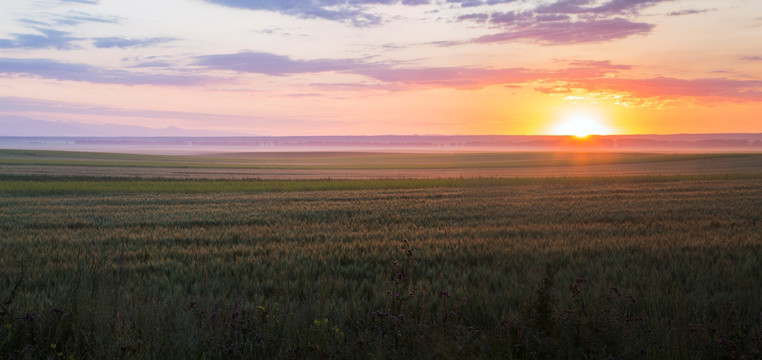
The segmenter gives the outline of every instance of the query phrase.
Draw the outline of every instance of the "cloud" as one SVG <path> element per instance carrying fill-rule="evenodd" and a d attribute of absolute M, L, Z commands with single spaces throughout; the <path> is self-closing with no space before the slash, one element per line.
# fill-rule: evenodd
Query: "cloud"
<path fill-rule="evenodd" d="M 295 60 L 286 56 L 257 52 L 240 52 L 242 53 L 201 56 L 196 58 L 194 64 L 204 66 L 211 69 L 222 70 L 230 70 L 239 72 L 256 73 L 277 76 L 302 73 L 310 73 L 334 71 L 348 71 L 359 66 L 359 63 L 353 60 L 335 60 L 331 59 L 309 60 Z"/>
<path fill-rule="evenodd" d="M 308 73 L 335 72 L 362 75 L 386 83 L 394 83 L 420 87 L 446 87 L 460 89 L 476 89 L 494 85 L 519 83 L 536 78 L 537 74 L 526 69 L 522 68 L 499 69 L 464 67 L 416 68 L 400 68 L 380 63 L 373 63 L 350 59 L 335 59 L 295 60 L 286 56 L 255 52 L 242 52 L 242 53 L 200 56 L 193 64 L 216 70 L 223 70 L 279 76 Z"/>
<path fill-rule="evenodd" d="M 133 39 L 114 37 L 105 37 L 103 38 L 94 38 L 93 45 L 97 48 L 141 48 L 171 42 L 177 40 L 177 39 L 169 37 L 159 37 L 140 39 Z"/>
<path fill-rule="evenodd" d="M 0 97 L 0 113 L 11 114 L 38 113 L 44 113 L 56 115 L 64 114 L 85 115 L 94 115 L 108 117 L 146 118 L 157 119 L 173 119 L 202 122 L 207 121 L 232 122 L 252 119 L 248 116 L 244 116 L 224 114 L 204 113 L 173 111 L 165 111 L 134 109 L 129 109 L 101 106 L 95 106 L 87 104 L 55 101 L 16 97 Z"/>
<path fill-rule="evenodd" d="M 684 9 L 686 10 L 674 11 L 667 14 L 669 16 L 678 16 L 691 15 L 704 13 L 714 11 L 716 11 L 716 9 Z"/>
<path fill-rule="evenodd" d="M 47 59 L 32 59 L 0 58 L 0 73 L 9 76 L 31 76 L 66 81 L 76 81 L 107 84 L 138 85 L 162 85 L 187 86 L 205 83 L 207 79 L 199 77 L 141 73 L 118 70 L 105 69 L 89 65 L 72 63 L 65 63 Z"/>
<path fill-rule="evenodd" d="M 36 28 L 37 34 L 12 34 L 12 39 L 0 39 L 0 48 L 11 49 L 9 48 L 26 49 L 32 49 L 53 48 L 63 50 L 76 49 L 80 47 L 74 44 L 82 39 L 69 36 L 68 32 L 59 31 L 51 29 Z"/>
<path fill-rule="evenodd" d="M 447 3 L 455 4 L 459 4 L 463 8 L 491 5 L 504 4 L 516 2 L 519 0 L 447 0 Z"/>
<path fill-rule="evenodd" d="M 120 17 L 96 15 L 85 12 L 71 10 L 65 13 L 44 13 L 38 14 L 33 18 L 25 18 L 19 19 L 20 22 L 36 26 L 54 27 L 55 26 L 74 26 L 83 23 L 95 23 L 116 24 L 122 21 Z"/>
<path fill-rule="evenodd" d="M 329 72 L 361 75 L 380 82 L 380 84 L 366 84 L 354 87 L 359 88 L 375 87 L 380 89 L 407 90 L 414 88 L 449 88 L 461 90 L 477 90 L 492 86 L 539 84 L 535 89 L 544 93 L 564 93 L 573 88 L 594 92 L 608 91 L 613 92 L 625 92 L 635 97 L 654 98 L 671 98 L 686 97 L 761 100 L 759 96 L 762 89 L 762 81 L 749 81 L 726 79 L 708 79 L 688 80 L 668 78 L 635 79 L 619 78 L 622 72 L 631 69 L 630 65 L 614 64 L 609 61 L 577 60 L 567 62 L 568 66 L 559 70 L 511 68 L 447 67 L 423 68 L 403 68 L 381 63 L 366 62 L 352 59 L 295 60 L 286 56 L 254 52 L 204 56 L 197 58 L 195 64 L 211 69 L 280 76 Z M 338 88 L 350 88 L 345 83 Z M 325 87 L 331 84 L 320 84 Z"/>
<path fill-rule="evenodd" d="M 478 37 L 469 41 L 475 43 L 487 43 L 502 42 L 514 40 L 531 40 L 550 45 L 608 41 L 627 37 L 633 35 L 647 33 L 651 31 L 654 26 L 650 24 L 633 22 L 623 18 L 614 18 L 612 19 L 594 19 L 579 21 L 533 21 L 529 22 L 521 21 L 505 26 L 506 31 Z M 452 42 L 446 45 L 453 45 Z"/>
<path fill-rule="evenodd" d="M 586 60 L 574 60 L 569 62 L 570 65 L 578 67 L 591 68 L 599 69 L 616 70 L 628 70 L 633 67 L 629 65 L 613 64 L 608 60 L 604 61 Z"/>
<path fill-rule="evenodd" d="M 150 61 L 140 62 L 130 66 L 132 68 L 170 68 L 176 65 L 167 61 L 155 60 L 154 61 Z"/>
<path fill-rule="evenodd" d="M 535 82 L 541 85 L 534 87 L 536 91 L 546 94 L 556 94 L 577 91 L 593 97 L 623 99 L 627 102 L 655 103 L 646 99 L 658 101 L 673 100 L 728 101 L 743 102 L 752 101 L 757 102 L 762 100 L 762 80 L 743 80 L 728 78 L 715 78 L 683 79 L 667 77 L 637 78 L 627 78 L 622 72 L 631 68 L 630 66 L 613 64 L 608 61 L 570 61 L 570 67 L 549 72 L 543 79 L 538 78 Z"/>
<path fill-rule="evenodd" d="M 204 0 L 210 3 L 230 7 L 254 10 L 262 10 L 276 12 L 303 18 L 318 18 L 328 20 L 345 22 L 358 27 L 380 24 L 381 20 L 379 16 L 364 11 L 367 5 L 393 4 L 398 2 L 394 0 L 352 0 L 348 1 L 338 0 L 269 0 L 257 1 L 235 0 Z M 417 5 L 427 3 L 423 1 L 409 0 L 402 3 L 406 5 Z"/>
<path fill-rule="evenodd" d="M 97 0 L 60 0 L 61 2 L 66 3 L 75 3 L 86 4 L 90 4 L 94 5 L 99 3 L 101 1 Z"/>
<path fill-rule="evenodd" d="M 446 0 L 443 5 L 440 1 L 426 0 L 264 0 L 258 1 L 236 0 L 203 0 L 209 3 L 229 7 L 254 10 L 270 11 L 303 18 L 316 18 L 347 23 L 353 26 L 362 27 L 381 24 L 384 19 L 380 16 L 371 12 L 372 6 L 385 5 L 419 6 L 437 4 L 451 7 L 470 8 L 517 2 L 520 0 Z"/>
<path fill-rule="evenodd" d="M 357 88 L 396 91 L 425 88 L 449 88 L 461 90 L 476 90 L 494 86 L 531 86 L 538 92 L 549 94 L 566 93 L 577 90 L 592 93 L 616 93 L 632 99 L 672 99 L 689 98 L 706 100 L 753 101 L 762 101 L 762 80 L 741 80 L 728 78 L 684 79 L 665 77 L 643 78 L 629 78 L 623 75 L 632 66 L 612 63 L 608 61 L 584 60 L 566 61 L 566 67 L 559 69 L 457 67 L 402 67 L 387 63 L 371 62 L 361 59 L 319 59 L 307 60 L 293 59 L 287 56 L 257 52 L 243 52 L 239 53 L 202 56 L 195 58 L 191 64 L 203 70 L 218 70 L 278 76 L 331 72 L 364 76 L 376 83 L 361 83 Z M 0 58 L 0 75 L 16 77 L 30 76 L 67 81 L 77 81 L 108 84 L 189 86 L 207 84 L 215 81 L 212 77 L 157 74 L 106 69 L 83 64 L 64 63 L 47 59 L 30 59 Z M 171 64 L 161 61 L 154 64 L 138 64 L 142 67 L 166 67 Z M 329 88 L 332 84 L 320 84 Z"/>
<path fill-rule="evenodd" d="M 548 3 L 542 3 L 529 10 L 518 12 L 485 12 L 459 15 L 455 18 L 459 21 L 470 21 L 481 24 L 491 25 L 501 31 L 497 33 L 480 37 L 472 41 L 478 43 L 511 41 L 520 39 L 539 41 L 546 44 L 557 44 L 608 41 L 651 31 L 654 25 L 628 19 L 643 9 L 660 3 L 674 0 L 610 0 L 601 2 L 600 0 L 559 0 Z M 429 0 L 273 0 L 256 1 L 236 0 L 205 0 L 204 1 L 223 6 L 253 10 L 271 11 L 303 18 L 317 18 L 348 23 L 354 26 L 368 26 L 382 23 L 383 19 L 379 15 L 372 12 L 372 6 L 381 5 L 413 6 L 428 5 L 448 6 L 452 8 L 471 9 L 481 9 L 489 6 L 501 4 L 520 3 L 520 0 L 447 0 L 443 3 Z M 459 45 L 465 42 L 441 42 L 446 45 Z"/>
<path fill-rule="evenodd" d="M 611 0 L 602 4 L 595 0 L 562 0 L 549 4 L 538 7 L 534 12 L 541 13 L 585 14 L 600 15 L 618 15 L 636 13 L 641 9 L 665 2 L 674 1 L 672 0 Z"/>
<path fill-rule="evenodd" d="M 71 11 L 54 18 L 55 23 L 59 25 L 77 25 L 81 23 L 86 23 L 90 22 L 112 24 L 120 22 L 120 18 L 116 17 L 107 17 L 89 14 L 89 13 L 75 11 Z"/>
<path fill-rule="evenodd" d="M 545 75 L 544 71 L 536 71 L 524 68 L 504 68 L 500 69 L 486 68 L 460 67 L 420 68 L 397 68 L 382 66 L 370 66 L 354 70 L 353 73 L 367 76 L 386 83 L 395 83 L 414 87 L 437 88 L 445 87 L 462 90 L 475 90 L 497 85 L 508 85 L 529 82 Z"/>
<path fill-rule="evenodd" d="M 751 61 L 762 61 L 762 56 L 742 56 L 741 58 L 742 60 Z"/>
<path fill-rule="evenodd" d="M 457 21 L 469 21 L 489 25 L 498 30 L 499 32 L 460 42 L 443 42 L 439 44 L 449 46 L 467 43 L 487 43 L 523 40 L 535 41 L 543 44 L 550 45 L 609 41 L 628 37 L 633 35 L 649 33 L 655 25 L 631 20 L 642 9 L 670 0 L 611 0 L 603 3 L 595 0 L 561 0 L 536 6 L 533 10 L 501 12 L 488 12 L 465 14 L 458 17 Z"/>
<path fill-rule="evenodd" d="M 681 79 L 665 77 L 656 77 L 644 79 L 608 78 L 588 79 L 578 82 L 573 86 L 584 88 L 589 91 L 613 91 L 626 93 L 633 97 L 642 98 L 658 98 L 663 99 L 694 98 L 737 101 L 762 101 L 762 80 L 742 80 L 723 78 L 697 79 Z"/>

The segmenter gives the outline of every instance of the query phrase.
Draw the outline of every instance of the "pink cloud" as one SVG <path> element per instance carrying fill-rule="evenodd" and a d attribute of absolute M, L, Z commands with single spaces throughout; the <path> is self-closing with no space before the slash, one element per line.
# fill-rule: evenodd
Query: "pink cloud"
<path fill-rule="evenodd" d="M 707 99 L 741 101 L 762 101 L 762 80 L 740 80 L 723 78 L 701 79 L 682 79 L 663 77 L 639 79 L 614 78 L 608 79 L 582 79 L 574 85 L 590 91 L 610 91 L 625 92 L 635 97 L 644 98 L 652 98 L 673 99 L 686 97 Z"/>
<path fill-rule="evenodd" d="M 612 19 L 595 19 L 579 21 L 539 22 L 522 23 L 510 26 L 503 32 L 483 36 L 473 39 L 472 42 L 479 43 L 485 43 L 502 42 L 514 40 L 531 40 L 550 45 L 559 44 L 593 42 L 607 41 L 626 37 L 637 34 L 647 33 L 651 31 L 654 26 L 650 24 L 633 22 L 623 18 L 614 18 Z"/>

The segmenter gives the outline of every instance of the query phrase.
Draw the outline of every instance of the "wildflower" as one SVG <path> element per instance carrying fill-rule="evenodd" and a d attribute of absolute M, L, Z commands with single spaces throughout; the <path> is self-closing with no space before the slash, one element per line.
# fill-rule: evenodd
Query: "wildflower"
<path fill-rule="evenodd" d="M 234 310 L 232 314 L 231 315 L 231 319 L 234 319 L 238 317 L 239 313 L 239 309 L 241 302 L 240 298 L 239 300 L 237 300 L 234 306 Z"/>
<path fill-rule="evenodd" d="M 439 292 L 439 297 L 446 298 L 450 298 L 450 295 L 448 291 L 443 290 Z"/>
<path fill-rule="evenodd" d="M 24 317 L 22 318 L 27 322 L 35 322 L 37 319 L 37 314 L 33 312 L 31 313 L 26 313 Z"/>
<path fill-rule="evenodd" d="M 211 323 L 214 329 L 216 323 L 216 319 L 219 314 L 220 310 L 220 308 L 216 306 L 211 316 Z"/>
<path fill-rule="evenodd" d="M 576 284 L 573 283 L 569 285 L 569 290 L 572 294 L 577 295 L 580 293 L 580 289 L 579 288 Z"/>

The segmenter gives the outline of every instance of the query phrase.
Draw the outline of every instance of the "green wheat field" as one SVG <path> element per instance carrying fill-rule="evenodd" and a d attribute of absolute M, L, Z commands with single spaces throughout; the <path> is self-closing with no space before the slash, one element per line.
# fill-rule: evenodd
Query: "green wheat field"
<path fill-rule="evenodd" d="M 676 154 L 582 153 L 432 154 L 294 153 L 169 156 L 0 150 L 0 359 L 310 359 L 493 358 L 522 359 L 759 359 L 762 355 L 762 154 Z"/>

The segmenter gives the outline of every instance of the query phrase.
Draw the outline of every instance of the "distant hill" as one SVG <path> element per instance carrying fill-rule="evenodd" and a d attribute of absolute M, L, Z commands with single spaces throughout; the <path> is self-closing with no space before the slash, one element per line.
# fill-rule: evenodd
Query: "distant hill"
<path fill-rule="evenodd" d="M 187 130 L 176 127 L 154 128 L 132 125 L 110 124 L 93 124 L 71 121 L 49 121 L 13 116 L 0 117 L 0 136 L 17 137 L 133 137 L 191 136 L 228 135 L 234 134 L 219 132 L 212 132 L 201 130 Z"/>

